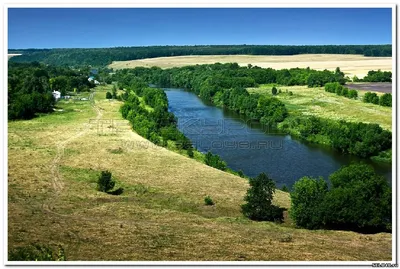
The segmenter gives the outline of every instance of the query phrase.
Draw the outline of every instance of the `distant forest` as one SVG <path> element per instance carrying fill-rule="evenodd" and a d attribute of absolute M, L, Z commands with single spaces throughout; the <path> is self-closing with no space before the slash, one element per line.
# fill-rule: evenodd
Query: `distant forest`
<path fill-rule="evenodd" d="M 22 49 L 24 50 L 12 49 L 8 50 L 8 53 L 19 53 L 24 55 L 13 57 L 9 61 L 18 62 L 31 62 L 36 61 L 53 65 L 66 65 L 75 67 L 89 65 L 96 67 L 106 66 L 114 61 L 120 61 L 141 59 L 148 58 L 177 56 L 194 55 L 237 55 L 241 54 L 248 55 L 287 55 L 310 54 L 357 54 L 367 56 L 377 56 L 388 57 L 392 56 L 392 45 L 318 45 L 310 46 L 266 45 L 217 45 L 203 46 L 160 46 L 138 47 L 91 48 L 85 49 L 82 48 L 62 49 Z"/>

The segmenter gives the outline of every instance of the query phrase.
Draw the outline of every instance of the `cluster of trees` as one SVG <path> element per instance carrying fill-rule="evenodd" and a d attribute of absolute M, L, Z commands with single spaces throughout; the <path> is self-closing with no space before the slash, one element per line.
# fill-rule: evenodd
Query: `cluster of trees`
<path fill-rule="evenodd" d="M 326 83 L 324 88 L 326 92 L 335 93 L 339 96 L 343 96 L 348 98 L 351 99 L 357 99 L 358 97 L 358 93 L 356 90 L 352 89 L 348 89 L 348 88 L 343 86 L 337 82 L 332 82 L 334 83 Z"/>
<path fill-rule="evenodd" d="M 144 83 L 139 80 L 133 81 L 132 82 L 131 86 L 122 87 L 127 89 L 127 94 L 122 95 L 122 97 L 125 101 L 120 110 L 124 118 L 130 121 L 134 130 L 140 135 L 148 139 L 152 142 L 156 144 L 164 147 L 168 145 L 168 141 L 173 141 L 178 149 L 187 150 L 189 156 L 193 156 L 193 149 L 190 140 L 181 133 L 177 128 L 177 122 L 175 117 L 172 113 L 168 112 L 168 101 L 165 93 L 162 89 L 150 88 Z"/>
<path fill-rule="evenodd" d="M 55 103 L 55 101 L 51 91 L 55 90 L 60 91 L 63 96 L 68 91 L 75 89 L 77 91 L 85 91 L 95 86 L 87 80 L 87 75 L 78 70 L 74 70 L 67 68 L 43 65 L 37 62 L 29 63 L 16 63 L 8 62 L 8 117 L 10 120 L 17 119 L 30 119 L 34 117 L 36 113 L 47 113 L 52 111 Z"/>
<path fill-rule="evenodd" d="M 376 174 L 371 166 L 363 164 L 351 164 L 342 168 L 330 175 L 329 179 L 331 184 L 329 189 L 328 184 L 321 178 L 317 179 L 309 177 L 304 177 L 295 183 L 290 194 L 291 198 L 291 208 L 289 213 L 297 226 L 309 229 L 317 229 L 321 228 L 350 230 L 362 232 L 378 232 L 391 230 L 391 214 L 392 194 L 390 186 L 385 178 Z"/>
<path fill-rule="evenodd" d="M 335 149 L 344 153 L 348 153 L 359 156 L 364 158 L 376 155 L 383 151 L 390 149 L 392 145 L 392 135 L 390 131 L 383 130 L 378 124 L 374 124 L 347 122 L 342 120 L 338 121 L 311 116 L 309 117 L 290 117 L 278 127 L 284 131 L 308 141 L 330 145 Z"/>
<path fill-rule="evenodd" d="M 9 50 L 8 53 L 21 53 L 21 56 L 13 57 L 9 60 L 16 62 L 27 62 L 38 61 L 49 64 L 76 66 L 88 65 L 97 66 L 104 66 L 109 64 L 113 61 L 120 61 L 159 57 L 179 56 L 188 55 L 238 55 L 242 54 L 247 55 L 286 55 L 309 54 L 359 54 L 367 56 L 392 56 L 392 45 L 305 45 L 301 46 L 287 45 L 202 45 L 200 46 L 160 46 L 138 47 L 93 48 L 84 49 L 82 48 L 62 49 L 39 49 Z"/>
<path fill-rule="evenodd" d="M 388 71 L 382 71 L 380 70 L 376 71 L 372 70 L 368 72 L 367 76 L 366 76 L 362 79 L 357 78 L 357 76 L 356 75 L 353 79 L 353 82 L 392 82 L 392 72 Z"/>
<path fill-rule="evenodd" d="M 386 93 L 379 97 L 376 93 L 368 92 L 364 94 L 363 102 L 368 103 L 370 103 L 383 106 L 391 107 L 392 105 L 392 96 L 390 93 Z"/>

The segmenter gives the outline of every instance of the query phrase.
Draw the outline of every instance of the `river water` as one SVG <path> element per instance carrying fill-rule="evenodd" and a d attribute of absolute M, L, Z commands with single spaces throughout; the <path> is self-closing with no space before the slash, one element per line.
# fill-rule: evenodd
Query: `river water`
<path fill-rule="evenodd" d="M 167 95 L 169 103 L 169 110 L 178 118 L 178 129 L 186 135 L 198 150 L 205 153 L 209 151 L 220 156 L 227 164 L 231 168 L 235 170 L 241 170 L 250 177 L 254 177 L 263 172 L 269 175 L 276 183 L 279 188 L 285 185 L 290 187 L 299 179 L 304 176 L 323 177 L 327 180 L 329 175 L 344 165 L 353 162 L 365 162 L 371 164 L 377 173 L 382 174 L 390 181 L 392 177 L 391 164 L 379 164 L 368 160 L 349 155 L 345 155 L 323 146 L 309 143 L 301 142 L 275 130 L 264 130 L 261 125 L 251 121 L 240 115 L 205 103 L 195 94 L 179 89 L 164 89 Z"/>

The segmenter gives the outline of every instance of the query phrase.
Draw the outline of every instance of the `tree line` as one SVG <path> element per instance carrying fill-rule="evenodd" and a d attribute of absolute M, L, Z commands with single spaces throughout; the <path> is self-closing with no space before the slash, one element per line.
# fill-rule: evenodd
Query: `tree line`
<path fill-rule="evenodd" d="M 356 90 L 352 89 L 348 89 L 348 88 L 343 86 L 336 82 L 332 82 L 334 83 L 326 83 L 324 87 L 324 88 L 326 92 L 335 93 L 339 96 L 343 96 L 348 98 L 351 99 L 357 99 L 358 95 L 358 93 Z"/>
<path fill-rule="evenodd" d="M 360 79 L 356 76 L 354 76 L 353 81 L 354 82 L 392 82 L 392 72 L 388 71 L 384 71 L 378 70 L 379 71 L 371 70 L 370 70 L 364 78 Z"/>
<path fill-rule="evenodd" d="M 283 131 L 301 139 L 312 142 L 329 145 L 340 152 L 359 156 L 365 158 L 377 155 L 381 152 L 390 149 L 392 146 L 392 134 L 390 131 L 384 130 L 377 124 L 348 122 L 343 120 L 335 120 L 322 118 L 314 116 L 297 116 L 289 118 L 277 127 Z"/>
<path fill-rule="evenodd" d="M 189 46 L 164 46 L 130 47 L 98 48 L 33 49 L 9 49 L 7 53 L 20 53 L 23 55 L 13 57 L 9 60 L 15 62 L 28 62 L 37 61 L 49 64 L 75 66 L 90 65 L 99 67 L 108 65 L 115 61 L 122 61 L 149 58 L 192 55 L 286 55 L 309 54 L 357 54 L 367 56 L 379 56 L 390 57 L 392 54 L 392 45 L 389 44 L 385 45 L 304 45 L 300 46 L 290 45 L 211 45 Z"/>
<path fill-rule="evenodd" d="M 82 70 L 74 70 L 69 68 L 43 65 L 37 62 L 27 63 L 18 63 L 8 62 L 8 120 L 21 119 L 30 119 L 34 117 L 36 113 L 47 113 L 52 111 L 55 104 L 55 100 L 52 94 L 52 90 L 60 91 L 63 96 L 68 91 L 88 91 L 95 85 L 88 81 L 86 71 Z"/>
<path fill-rule="evenodd" d="M 181 133 L 177 128 L 177 122 L 175 117 L 172 113 L 168 112 L 168 102 L 167 97 L 164 91 L 160 89 L 147 87 L 147 84 L 138 79 L 132 78 L 127 84 L 120 82 L 120 87 L 126 89 L 126 93 L 121 96 L 121 98 L 124 102 L 120 109 L 122 116 L 130 122 L 134 130 L 140 135 L 146 138 L 155 144 L 160 146 L 167 147 L 169 141 L 175 144 L 178 149 L 182 150 L 186 150 L 188 155 L 193 157 L 193 148 L 190 140 Z"/>
<path fill-rule="evenodd" d="M 363 102 L 368 103 L 370 103 L 383 106 L 391 107 L 392 105 L 392 96 L 390 93 L 386 93 L 382 95 L 379 97 L 376 93 L 368 92 L 364 94 Z"/>

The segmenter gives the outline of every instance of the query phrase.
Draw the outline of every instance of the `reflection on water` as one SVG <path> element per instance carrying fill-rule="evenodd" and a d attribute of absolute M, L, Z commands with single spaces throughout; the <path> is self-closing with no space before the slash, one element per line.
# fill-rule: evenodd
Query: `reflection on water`
<path fill-rule="evenodd" d="M 292 138 L 288 135 L 283 134 L 276 130 L 265 130 L 257 123 L 237 114 L 203 103 L 195 94 L 178 89 L 165 89 L 169 102 L 169 109 L 178 119 L 178 127 L 192 142 L 197 149 L 202 152 L 210 151 L 221 156 L 227 163 L 228 167 L 237 170 L 241 170 L 247 175 L 253 177 L 264 171 L 276 181 L 278 188 L 284 185 L 292 186 L 294 182 L 303 176 L 323 177 L 327 179 L 330 174 L 338 169 L 343 165 L 360 161 L 372 164 L 377 172 L 392 180 L 391 164 L 379 164 L 363 159 L 348 155 L 343 155 L 329 148 L 314 144 L 301 142 Z"/>

